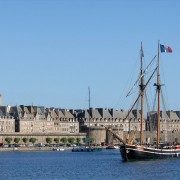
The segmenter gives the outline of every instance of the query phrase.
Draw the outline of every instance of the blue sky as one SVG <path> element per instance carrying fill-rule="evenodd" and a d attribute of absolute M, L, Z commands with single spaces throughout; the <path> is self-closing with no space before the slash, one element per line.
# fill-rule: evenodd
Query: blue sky
<path fill-rule="evenodd" d="M 161 58 L 163 67 L 164 88 L 167 95 L 167 109 L 180 109 L 180 95 L 179 91 L 180 87 L 179 79 L 180 55 L 180 38 L 179 34 L 180 30 L 180 1 L 156 0 L 145 1 L 141 0 L 134 1 L 102 0 L 80 1 L 66 0 L 36 0 L 29 1 L 17 0 L 0 0 L 0 63 L 1 67 L 0 76 L 0 92 L 3 96 L 4 105 L 29 104 L 69 108 L 86 108 L 88 104 L 88 86 L 91 86 L 91 103 L 93 107 L 104 107 L 125 108 L 129 108 L 129 101 L 124 98 L 129 80 L 136 77 L 139 58 L 140 41 L 143 42 L 145 61 L 149 62 L 156 53 L 158 39 L 163 44 L 173 47 L 173 54 L 161 54 Z"/>

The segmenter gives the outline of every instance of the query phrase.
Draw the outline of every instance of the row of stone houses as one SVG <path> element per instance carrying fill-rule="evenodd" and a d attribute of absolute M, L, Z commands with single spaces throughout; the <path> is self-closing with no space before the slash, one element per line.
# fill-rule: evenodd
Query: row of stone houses
<path fill-rule="evenodd" d="M 16 132 L 23 133 L 50 133 L 75 134 L 79 133 L 79 123 L 72 111 L 70 110 L 54 108 L 49 108 L 34 106 L 27 106 L 22 105 L 18 106 L 0 106 L 0 133 L 12 133 Z"/>
<path fill-rule="evenodd" d="M 180 111 L 161 111 L 160 114 L 160 129 L 162 132 L 167 131 L 172 132 L 176 132 L 180 131 Z M 157 112 L 151 111 L 153 112 L 149 112 L 147 118 L 147 130 L 149 131 L 153 131 L 157 129 Z"/>
<path fill-rule="evenodd" d="M 78 114 L 78 120 L 80 123 L 80 127 L 85 125 L 86 126 L 94 126 L 98 127 L 103 126 L 109 126 L 119 128 L 120 130 L 127 131 L 140 131 L 140 121 L 141 111 L 139 110 L 132 110 L 132 111 L 126 119 L 126 117 L 128 113 L 129 112 L 124 110 L 108 109 L 99 108 L 93 109 L 92 108 L 85 110 L 81 110 Z M 160 111 L 160 130 L 163 131 L 172 131 L 177 132 L 175 131 L 180 131 L 180 111 Z M 157 112 L 152 111 L 147 113 L 147 117 L 143 122 L 143 130 L 150 131 L 155 131 L 157 128 Z"/>
<path fill-rule="evenodd" d="M 138 110 L 134 110 L 129 114 L 128 118 L 126 118 L 128 111 L 112 109 L 102 108 L 92 108 L 84 110 L 71 110 L 56 108 L 46 108 L 42 106 L 27 106 L 21 105 L 19 106 L 0 106 L 0 133 L 12 133 L 16 132 L 25 133 L 49 133 L 76 134 L 84 131 L 84 127 L 95 127 L 110 126 L 114 128 L 118 129 L 122 131 L 140 131 L 140 118 L 141 112 Z M 180 111 L 161 111 L 160 117 L 161 119 L 160 127 L 161 131 L 180 131 Z M 143 120 L 143 130 L 152 131 L 156 130 L 157 123 L 156 122 L 157 116 L 157 112 L 149 112 L 147 116 L 147 120 Z"/>
<path fill-rule="evenodd" d="M 126 131 L 132 130 L 136 131 L 140 131 L 140 111 L 136 110 L 134 110 L 129 114 L 128 118 L 126 118 L 128 111 L 114 109 L 110 109 L 96 108 L 97 109 L 89 108 L 91 109 L 84 110 L 79 113 L 78 114 L 78 119 L 80 123 L 80 127 L 82 128 L 84 126 L 91 127 L 95 127 L 110 126 L 113 128 L 118 128 L 119 130 Z M 143 130 L 145 130 L 145 119 L 143 122 Z"/>

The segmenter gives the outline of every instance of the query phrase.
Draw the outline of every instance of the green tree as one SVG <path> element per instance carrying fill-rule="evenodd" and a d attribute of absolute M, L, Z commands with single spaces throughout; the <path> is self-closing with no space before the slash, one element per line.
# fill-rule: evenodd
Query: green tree
<path fill-rule="evenodd" d="M 68 140 L 69 143 L 72 144 L 75 142 L 75 138 L 71 137 L 69 137 Z"/>
<path fill-rule="evenodd" d="M 35 138 L 30 138 L 29 141 L 30 142 L 33 144 L 35 143 L 37 139 Z"/>
<path fill-rule="evenodd" d="M 54 138 L 54 142 L 58 144 L 60 140 L 59 138 Z"/>
<path fill-rule="evenodd" d="M 46 140 L 47 143 L 50 144 L 52 143 L 52 138 L 47 137 Z"/>
<path fill-rule="evenodd" d="M 90 143 L 93 143 L 94 142 L 94 138 L 89 137 L 91 138 L 89 138 Z"/>
<path fill-rule="evenodd" d="M 86 138 L 85 138 L 82 139 L 84 144 L 86 142 Z"/>
<path fill-rule="evenodd" d="M 15 138 L 14 139 L 14 143 L 18 144 L 20 140 L 21 139 L 17 137 Z"/>
<path fill-rule="evenodd" d="M 68 138 L 64 137 L 63 138 L 62 137 L 60 141 L 65 144 L 67 143 L 67 139 Z"/>
<path fill-rule="evenodd" d="M 87 144 L 92 144 L 94 141 L 94 139 L 90 137 L 85 137 L 87 138 L 83 138 L 83 142 Z"/>
<path fill-rule="evenodd" d="M 81 138 L 77 137 L 76 139 L 76 143 L 79 144 L 80 144 L 81 140 Z"/>
<path fill-rule="evenodd" d="M 5 140 L 7 144 L 10 144 L 12 140 L 12 138 L 8 137 L 6 137 Z"/>
<path fill-rule="evenodd" d="M 28 138 L 24 137 L 23 136 L 22 140 L 24 143 L 25 144 L 28 142 Z"/>

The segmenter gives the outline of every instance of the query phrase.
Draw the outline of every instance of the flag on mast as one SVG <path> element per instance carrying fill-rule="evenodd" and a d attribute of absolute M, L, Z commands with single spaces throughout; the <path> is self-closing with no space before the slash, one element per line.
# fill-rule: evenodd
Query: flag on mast
<path fill-rule="evenodd" d="M 162 54 L 162 52 L 172 53 L 172 48 L 169 46 L 164 45 L 160 44 L 160 49 Z"/>

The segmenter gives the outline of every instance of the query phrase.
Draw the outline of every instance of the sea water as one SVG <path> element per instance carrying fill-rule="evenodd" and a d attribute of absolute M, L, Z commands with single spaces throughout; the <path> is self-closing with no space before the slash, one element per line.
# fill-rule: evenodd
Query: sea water
<path fill-rule="evenodd" d="M 69 151 L 61 152 L 20 152 L 0 152 L 0 179 L 5 180 L 54 180 L 58 179 L 67 180 L 71 180 L 75 179 L 79 180 L 106 179 L 108 180 L 119 179 L 180 179 L 180 159 L 163 160 L 132 162 L 123 163 L 121 160 L 120 154 L 118 150 L 105 150 L 98 152 L 73 152 Z"/>

